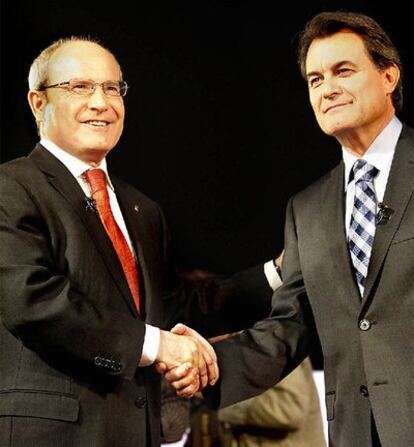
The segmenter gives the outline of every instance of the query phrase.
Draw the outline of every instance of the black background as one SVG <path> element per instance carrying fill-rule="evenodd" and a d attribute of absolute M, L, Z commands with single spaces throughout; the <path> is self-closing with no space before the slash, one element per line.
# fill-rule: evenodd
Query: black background
<path fill-rule="evenodd" d="M 1 6 L 1 162 L 29 153 L 37 140 L 35 125 L 26 99 L 28 70 L 33 59 L 54 40 L 71 35 L 90 35 L 98 38 L 117 56 L 130 89 L 126 98 L 127 113 L 125 130 L 121 141 L 109 156 L 110 171 L 131 183 L 162 205 L 171 227 L 179 264 L 183 268 L 203 268 L 222 273 L 232 272 L 274 257 L 282 249 L 284 212 L 288 198 L 334 166 L 340 158 L 339 145 L 335 140 L 322 134 L 316 123 L 307 98 L 307 90 L 295 62 L 296 36 L 310 17 L 323 10 L 347 9 L 371 15 L 387 30 L 400 51 L 405 69 L 403 121 L 413 127 L 413 3 L 405 1 L 384 5 L 366 1 L 314 1 L 304 7 L 301 3 L 224 1 L 174 2 L 136 2 L 133 6 L 123 2 L 46 1 L 30 2 L 3 0 Z"/>

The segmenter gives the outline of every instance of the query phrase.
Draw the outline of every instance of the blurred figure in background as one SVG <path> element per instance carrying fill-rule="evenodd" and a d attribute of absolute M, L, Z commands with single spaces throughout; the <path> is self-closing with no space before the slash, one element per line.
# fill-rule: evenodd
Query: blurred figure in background
<path fill-rule="evenodd" d="M 262 394 L 247 400 L 235 404 L 217 411 L 222 428 L 223 447 L 268 447 L 272 446 L 283 447 L 326 447 L 323 432 L 323 428 L 318 393 L 312 375 L 312 365 L 309 359 L 306 359 L 290 374 L 284 379 Z"/>
<path fill-rule="evenodd" d="M 191 400 L 177 396 L 175 390 L 167 380 L 163 377 L 161 384 L 161 437 L 162 447 L 183 447 L 186 443 L 190 429 L 191 421 L 190 423 Z"/>

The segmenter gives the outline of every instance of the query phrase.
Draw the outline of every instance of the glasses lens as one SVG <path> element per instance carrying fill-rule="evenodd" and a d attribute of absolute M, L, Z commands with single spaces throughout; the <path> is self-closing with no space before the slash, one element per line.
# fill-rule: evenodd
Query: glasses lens
<path fill-rule="evenodd" d="M 126 94 L 128 87 L 127 83 L 123 81 L 106 81 L 101 84 L 95 82 L 91 80 L 76 79 L 72 79 L 68 84 L 68 90 L 79 95 L 84 96 L 88 96 L 93 94 L 95 90 L 96 86 L 101 85 L 104 93 L 108 96 L 116 97 L 123 96 Z"/>
<path fill-rule="evenodd" d="M 68 89 L 72 92 L 76 93 L 77 94 L 86 96 L 91 94 L 94 90 L 94 82 L 88 80 L 74 79 L 69 82 L 69 84 Z"/>
<path fill-rule="evenodd" d="M 121 96 L 121 87 L 120 82 L 116 81 L 107 81 L 103 83 L 103 89 L 105 94 L 109 96 Z"/>
<path fill-rule="evenodd" d="M 126 82 L 124 81 L 119 81 L 115 82 L 113 81 L 109 81 L 113 84 L 116 84 L 117 95 L 115 96 L 125 96 L 127 92 L 128 86 Z M 109 91 L 107 94 L 111 94 Z M 113 92 L 116 90 L 112 90 Z"/>

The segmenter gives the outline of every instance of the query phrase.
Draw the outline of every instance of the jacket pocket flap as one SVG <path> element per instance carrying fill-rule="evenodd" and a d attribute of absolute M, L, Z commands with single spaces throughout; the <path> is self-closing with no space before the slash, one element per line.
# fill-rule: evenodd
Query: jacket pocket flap
<path fill-rule="evenodd" d="M 13 416 L 34 417 L 52 419 L 63 421 L 73 422 L 78 419 L 79 411 L 79 402 L 76 397 L 64 394 L 38 391 L 20 390 L 0 391 L 0 416 Z"/>

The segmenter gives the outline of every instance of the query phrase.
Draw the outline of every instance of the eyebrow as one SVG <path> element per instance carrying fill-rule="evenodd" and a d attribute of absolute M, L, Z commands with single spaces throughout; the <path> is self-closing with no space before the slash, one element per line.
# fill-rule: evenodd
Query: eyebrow
<path fill-rule="evenodd" d="M 343 60 L 334 64 L 334 65 L 330 68 L 334 70 L 339 68 L 344 65 L 351 65 L 356 68 L 356 64 L 354 62 L 347 60 Z M 306 78 L 308 79 L 313 76 L 322 74 L 320 73 L 322 72 L 315 71 L 313 71 L 306 74 Z"/>

